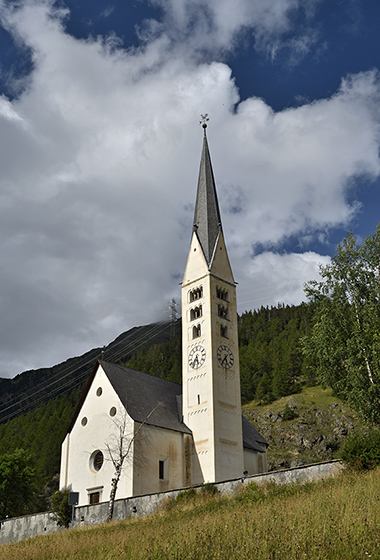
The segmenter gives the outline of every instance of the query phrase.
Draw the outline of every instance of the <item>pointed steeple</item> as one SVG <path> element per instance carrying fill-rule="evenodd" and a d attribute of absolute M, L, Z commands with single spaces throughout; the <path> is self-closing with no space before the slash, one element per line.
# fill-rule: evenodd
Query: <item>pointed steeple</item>
<path fill-rule="evenodd" d="M 222 230 L 219 208 L 214 178 L 206 133 L 206 123 L 203 123 L 204 132 L 203 147 L 200 166 L 197 192 L 194 216 L 194 223 L 193 230 L 196 234 L 200 243 L 208 266 L 210 266 L 219 234 Z"/>

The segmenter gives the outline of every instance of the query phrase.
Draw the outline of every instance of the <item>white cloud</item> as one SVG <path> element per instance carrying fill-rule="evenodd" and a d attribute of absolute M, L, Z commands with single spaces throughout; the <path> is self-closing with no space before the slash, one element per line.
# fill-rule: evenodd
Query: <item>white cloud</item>
<path fill-rule="evenodd" d="M 152 0 L 152 3 L 161 7 L 164 13 L 163 21 L 159 24 L 155 21 L 149 20 L 147 28 L 147 36 L 150 40 L 158 34 L 164 33 L 175 43 L 183 44 L 183 52 L 192 55 L 206 50 L 213 52 L 233 49 L 243 33 L 247 30 L 253 36 L 256 48 L 260 50 L 270 50 L 273 42 L 279 45 L 283 34 L 293 28 L 292 16 L 297 11 L 301 13 L 305 22 L 309 20 L 320 0 L 233 0 L 165 0 Z M 299 44 L 294 46 L 299 50 Z"/>
<path fill-rule="evenodd" d="M 373 71 L 356 75 L 344 80 L 340 89 L 332 98 L 321 100 L 296 108 L 275 113 L 260 99 L 251 98 L 239 104 L 237 114 L 231 114 L 221 125 L 222 131 L 212 145 L 213 152 L 217 154 L 216 165 L 216 174 L 225 186 L 229 197 L 226 201 L 230 207 L 238 207 L 242 211 L 233 213 L 228 218 L 236 236 L 236 241 L 239 245 L 252 243 L 271 244 L 282 241 L 284 237 L 298 235 L 309 228 L 321 230 L 339 225 L 347 225 L 357 209 L 357 204 L 349 205 L 347 201 L 347 193 L 354 179 L 362 173 L 372 180 L 380 174 L 380 163 L 378 154 L 379 106 L 380 83 L 378 72 Z"/>
<path fill-rule="evenodd" d="M 0 98 L 0 118 L 11 121 L 17 121 L 22 124 L 23 120 L 17 113 L 8 99 L 3 95 L 1 95 Z"/>
<path fill-rule="evenodd" d="M 240 100 L 229 68 L 225 64 L 188 62 L 196 39 L 204 32 L 202 18 L 196 19 L 181 48 L 175 49 L 164 31 L 139 49 L 124 51 L 114 39 L 77 40 L 64 32 L 64 21 L 69 15 L 46 0 L 25 2 L 23 9 L 8 11 L 2 2 L 1 14 L 10 30 L 33 51 L 34 67 L 25 90 L 14 101 L 0 98 L 0 281 L 3 289 L 0 298 L 0 375 L 16 374 L 21 369 L 52 364 L 97 345 L 102 346 L 125 329 L 159 318 L 178 289 L 188 251 L 202 137 L 198 123 L 201 112 L 211 112 L 209 139 L 220 199 L 225 233 L 235 273 L 243 292 L 238 299 L 249 307 L 280 301 L 297 303 L 302 297 L 302 281 L 315 276 L 316 263 L 326 258 L 312 253 L 281 255 L 268 251 L 251 259 L 260 243 L 272 248 L 289 236 L 323 235 L 324 230 L 348 222 L 356 208 L 347 204 L 347 190 L 357 175 L 379 176 L 379 77 L 375 71 L 350 77 L 333 97 L 275 114 L 261 99 Z M 288 10 L 298 2 L 239 1 L 230 19 L 226 15 L 228 2 L 209 2 L 221 46 L 228 46 L 242 27 L 264 28 L 274 34 L 290 26 Z M 187 2 L 170 3 L 163 30 L 171 17 L 179 29 L 187 25 L 192 11 L 201 3 Z"/>
<path fill-rule="evenodd" d="M 287 66 L 292 67 L 298 65 L 313 49 L 318 44 L 319 38 L 319 34 L 317 30 L 311 29 L 306 29 L 304 34 L 300 34 L 287 40 L 275 40 L 270 47 L 270 57 L 273 63 L 277 58 L 279 53 L 284 51 L 288 53 Z"/>
<path fill-rule="evenodd" d="M 101 18 L 107 18 L 111 16 L 115 9 L 115 7 L 113 6 L 109 6 L 102 11 L 99 16 Z"/>
<path fill-rule="evenodd" d="M 256 308 L 261 305 L 265 306 L 275 305 L 279 303 L 287 305 L 297 305 L 306 300 L 303 289 L 304 283 L 319 278 L 319 266 L 328 264 L 331 260 L 329 256 L 322 256 L 313 252 L 280 254 L 272 252 L 265 252 L 254 257 L 250 262 L 242 263 L 242 268 L 244 272 L 244 283 L 238 289 L 238 302 L 239 312 Z"/>

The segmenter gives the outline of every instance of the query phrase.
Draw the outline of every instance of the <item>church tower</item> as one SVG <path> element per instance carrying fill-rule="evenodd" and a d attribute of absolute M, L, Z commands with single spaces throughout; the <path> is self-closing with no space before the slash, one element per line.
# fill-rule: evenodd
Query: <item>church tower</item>
<path fill-rule="evenodd" d="M 243 447 L 237 324 L 236 287 L 225 244 L 214 178 L 206 134 L 207 125 L 203 122 L 204 134 L 196 200 L 192 238 L 182 288 L 183 376 L 183 421 L 192 430 L 194 445 L 192 457 L 192 484 L 221 481 L 238 477 L 243 474 Z"/>

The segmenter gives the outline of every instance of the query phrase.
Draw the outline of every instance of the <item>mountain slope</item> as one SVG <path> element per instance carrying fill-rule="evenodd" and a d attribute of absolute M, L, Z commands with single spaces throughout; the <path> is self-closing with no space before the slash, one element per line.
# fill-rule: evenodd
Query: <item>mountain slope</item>
<path fill-rule="evenodd" d="M 178 336 L 181 328 L 180 319 L 174 324 L 167 322 L 155 323 L 139 327 L 134 327 L 118 336 L 113 342 L 103 348 L 95 348 L 78 357 L 71 358 L 64 362 L 49 368 L 42 368 L 24 372 L 11 379 L 0 378 L 0 423 L 28 412 L 43 403 L 67 393 L 84 384 L 93 369 L 96 359 L 102 357 L 108 361 L 121 362 L 127 362 L 139 348 L 145 345 L 159 344 L 168 341 L 174 336 Z"/>

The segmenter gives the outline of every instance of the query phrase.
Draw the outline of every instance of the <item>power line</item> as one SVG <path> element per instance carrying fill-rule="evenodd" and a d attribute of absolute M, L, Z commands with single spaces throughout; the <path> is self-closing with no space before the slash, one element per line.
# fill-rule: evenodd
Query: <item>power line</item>
<path fill-rule="evenodd" d="M 93 355 L 86 360 L 78 365 L 78 363 L 66 364 L 68 365 L 59 364 L 50 368 L 41 368 L 44 369 L 51 369 L 58 367 L 59 371 L 51 376 L 44 384 L 43 380 L 39 385 L 38 390 L 33 393 L 29 393 L 25 392 L 14 396 L 9 401 L 17 400 L 17 404 L 36 393 L 48 388 L 52 385 L 58 382 L 72 374 L 78 369 L 90 365 L 94 360 Z M 142 345 L 146 341 L 147 335 L 154 331 L 157 331 L 157 325 L 159 328 L 161 324 L 168 323 L 168 321 L 162 321 L 159 323 L 155 323 L 139 337 L 128 341 L 122 340 L 116 343 L 112 342 L 108 345 L 114 348 L 123 344 L 122 349 L 119 353 L 113 352 L 109 359 L 114 359 L 129 351 L 134 351 Z M 8 408 L 16 405 L 12 405 L 5 408 L 0 408 L 0 413 Z M 146 329 L 146 326 L 137 327 L 137 330 Z M 94 353 L 99 349 L 92 349 L 88 353 Z M 71 358 L 67 361 L 75 360 L 75 358 Z"/>
<path fill-rule="evenodd" d="M 19 415 L 24 411 L 30 410 L 34 410 L 41 401 L 47 400 L 61 392 L 65 393 L 81 384 L 88 375 L 88 370 L 73 379 L 68 379 L 66 383 L 62 383 L 51 391 L 43 392 L 55 385 L 59 382 L 73 374 L 79 369 L 88 366 L 94 362 L 93 356 L 79 364 L 74 364 L 64 367 L 45 383 L 32 393 L 23 393 L 13 397 L 11 400 L 18 400 L 16 402 L 0 409 L 1 414 L 12 408 L 19 406 L 18 410 L 11 412 L 0 419 L 4 421 Z M 107 359 L 112 360 L 116 360 L 122 356 L 138 349 L 167 328 L 171 324 L 166 320 L 154 324 L 148 329 L 143 326 L 137 329 L 145 329 L 141 336 L 136 339 L 127 341 L 122 340 L 116 343 L 111 343 L 112 350 Z M 35 397 L 38 393 L 42 393 L 34 400 L 32 408 L 25 406 L 19 404 Z M 113 349 L 118 347 L 121 347 L 116 353 Z"/>

